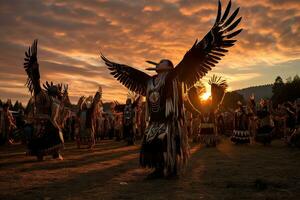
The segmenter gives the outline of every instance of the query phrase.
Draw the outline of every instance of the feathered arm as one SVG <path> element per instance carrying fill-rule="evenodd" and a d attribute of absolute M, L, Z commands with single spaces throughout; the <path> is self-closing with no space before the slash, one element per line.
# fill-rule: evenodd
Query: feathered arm
<path fill-rule="evenodd" d="M 212 105 L 214 109 L 217 109 L 220 104 L 222 104 L 223 99 L 225 95 L 226 90 L 228 86 L 227 81 L 221 78 L 223 77 L 219 77 L 214 75 L 213 76 L 209 81 L 209 85 L 211 85 L 211 91 L 212 101 Z"/>
<path fill-rule="evenodd" d="M 239 11 L 238 7 L 228 18 L 231 6 L 231 2 L 230 0 L 222 17 L 221 10 L 221 4 L 219 0 L 217 17 L 215 23 L 209 32 L 205 36 L 201 41 L 196 40 L 196 41 L 190 50 L 186 53 L 181 61 L 172 72 L 172 77 L 175 78 L 184 83 L 188 88 L 192 86 L 217 64 L 225 54 L 224 53 L 228 52 L 227 48 L 233 46 L 236 41 L 232 39 L 242 31 L 242 29 L 236 30 L 235 29 L 240 22 L 241 21 L 241 17 L 234 21 Z"/>
<path fill-rule="evenodd" d="M 34 40 L 34 41 L 31 47 L 30 46 L 27 52 L 25 52 L 24 65 L 25 70 L 28 76 L 26 84 L 27 88 L 28 86 L 29 91 L 35 95 L 39 94 L 41 90 L 40 79 L 39 66 L 37 58 L 37 40 Z"/>
<path fill-rule="evenodd" d="M 147 74 L 141 71 L 125 65 L 112 62 L 105 57 L 101 54 L 102 59 L 108 67 L 108 68 L 111 72 L 112 75 L 126 87 L 130 90 L 141 95 L 146 96 L 147 85 L 148 81 L 151 77 Z"/>
<path fill-rule="evenodd" d="M 203 84 L 201 83 L 202 84 L 195 85 L 188 90 L 187 93 L 188 106 L 192 108 L 194 108 L 192 109 L 198 113 L 201 113 L 201 103 L 200 96 L 202 96 L 205 92 L 205 88 Z"/>

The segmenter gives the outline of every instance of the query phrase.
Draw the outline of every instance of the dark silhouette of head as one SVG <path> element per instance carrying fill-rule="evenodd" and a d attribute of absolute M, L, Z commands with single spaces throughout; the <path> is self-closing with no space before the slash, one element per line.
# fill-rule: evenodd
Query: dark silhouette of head
<path fill-rule="evenodd" d="M 156 63 L 152 61 L 148 61 L 146 62 L 154 65 L 156 66 L 153 68 L 147 68 L 147 70 L 153 70 L 157 72 L 158 73 L 162 73 L 172 70 L 174 67 L 173 63 L 169 60 L 167 59 L 163 59 L 158 63 Z"/>

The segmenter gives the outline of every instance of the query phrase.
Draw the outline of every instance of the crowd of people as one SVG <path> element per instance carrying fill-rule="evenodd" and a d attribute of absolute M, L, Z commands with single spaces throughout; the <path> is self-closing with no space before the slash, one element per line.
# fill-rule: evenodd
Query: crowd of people
<path fill-rule="evenodd" d="M 194 140 L 198 141 L 197 138 L 204 136 L 209 128 L 216 137 L 222 135 L 229 137 L 234 144 L 247 144 L 256 142 L 266 145 L 271 143 L 275 139 L 281 139 L 290 145 L 300 147 L 300 131 L 299 127 L 300 123 L 300 99 L 292 103 L 288 102 L 274 106 L 271 101 L 262 99 L 258 102 L 255 102 L 254 97 L 250 97 L 247 105 L 243 105 L 241 102 L 237 102 L 237 110 L 227 109 L 221 109 L 217 111 L 206 114 L 205 113 L 196 115 L 192 119 L 192 132 L 191 134 Z M 211 144 L 204 141 L 203 144 Z"/>
<path fill-rule="evenodd" d="M 245 106 L 238 101 L 236 110 L 221 108 L 212 112 L 192 113 L 187 109 L 185 113 L 187 124 L 187 129 L 188 135 L 191 141 L 205 144 L 208 146 L 215 146 L 217 143 L 212 136 L 217 136 L 219 141 L 221 136 L 230 137 L 231 141 L 236 144 L 248 144 L 252 142 L 258 142 L 266 145 L 271 143 L 275 139 L 283 139 L 287 144 L 300 146 L 299 139 L 295 137 L 299 134 L 300 120 L 300 98 L 294 102 L 287 102 L 273 106 L 271 101 L 262 99 L 258 103 L 254 99 L 253 95 Z M 145 104 L 140 96 L 136 98 L 128 98 L 125 104 L 120 104 L 116 102 L 110 102 L 104 109 L 104 104 L 101 99 L 102 94 L 101 89 L 94 95 L 87 98 L 83 97 L 79 99 L 78 104 L 73 106 L 63 120 L 62 131 L 64 141 L 76 141 L 78 148 L 86 147 L 92 149 L 96 142 L 106 139 L 114 139 L 118 141 L 124 140 L 129 145 L 135 144 L 135 140 L 139 140 L 143 138 L 146 126 L 145 113 Z M 1 145 L 6 144 L 12 144 L 18 141 L 25 143 L 29 141 L 30 134 L 21 136 L 19 134 L 26 134 L 29 126 L 32 124 L 32 113 L 28 111 L 31 100 L 25 110 L 13 111 L 9 111 L 9 103 L 3 103 L 0 107 L 0 119 Z M 209 134 L 209 141 L 203 139 Z"/>

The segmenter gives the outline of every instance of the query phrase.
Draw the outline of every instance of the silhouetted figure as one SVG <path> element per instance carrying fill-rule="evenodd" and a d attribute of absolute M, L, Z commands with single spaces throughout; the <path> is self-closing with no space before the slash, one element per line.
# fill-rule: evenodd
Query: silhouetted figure
<path fill-rule="evenodd" d="M 232 32 L 239 23 L 241 18 L 233 22 L 238 13 L 239 9 L 235 10 L 232 15 L 228 17 L 231 5 L 230 0 L 223 16 L 221 13 L 221 4 L 219 1 L 218 14 L 215 23 L 212 28 L 201 41 L 197 40 L 189 51 L 185 55 L 181 62 L 174 68 L 173 63 L 167 59 L 162 59 L 159 63 L 148 61 L 148 63 L 155 65 L 155 68 L 148 68 L 148 70 L 154 70 L 157 74 L 152 76 L 131 67 L 113 62 L 101 55 L 102 59 L 111 71 L 111 74 L 130 90 L 146 97 L 147 112 L 146 117 L 149 123 L 145 131 L 140 156 L 140 163 L 142 167 L 148 167 L 156 169 L 148 178 L 153 178 L 165 176 L 173 176 L 177 174 L 178 166 L 184 166 L 187 162 L 188 155 L 189 155 L 187 139 L 186 123 L 184 115 L 184 111 L 182 91 L 182 85 L 188 88 L 192 86 L 210 70 L 227 51 L 226 48 L 233 46 L 236 40 L 230 40 L 242 31 L 242 29 Z"/>
<path fill-rule="evenodd" d="M 235 112 L 234 121 L 234 126 L 233 135 L 230 140 L 236 144 L 246 144 L 250 143 L 249 121 L 249 119 L 247 115 L 246 110 L 243 106 L 241 102 L 238 102 L 238 108 Z"/>
<path fill-rule="evenodd" d="M 12 130 L 16 128 L 15 121 L 12 115 L 9 111 L 9 106 L 6 102 L 1 109 L 0 107 L 0 145 L 2 145 L 8 142 L 10 142 L 10 138 L 12 137 Z"/>

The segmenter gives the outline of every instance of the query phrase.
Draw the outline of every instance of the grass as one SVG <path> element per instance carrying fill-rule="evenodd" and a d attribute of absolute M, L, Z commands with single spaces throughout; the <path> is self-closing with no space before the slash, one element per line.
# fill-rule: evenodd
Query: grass
<path fill-rule="evenodd" d="M 189 163 L 184 173 L 178 179 L 166 180 L 144 180 L 150 170 L 138 168 L 138 146 L 128 147 L 124 144 L 112 141 L 101 141 L 96 147 L 94 151 L 83 149 L 77 150 L 74 144 L 68 143 L 64 152 L 65 161 L 58 161 L 48 158 L 43 162 L 36 162 L 34 158 L 24 156 L 25 147 L 19 145 L 0 147 L 0 199 L 86 199 L 170 199 L 174 200 L 179 199 L 259 199 L 300 199 L 300 150 L 288 148 L 282 141 L 274 141 L 271 146 L 263 146 L 258 144 L 246 145 L 233 145 L 226 139 L 216 148 L 206 148 L 199 145 L 192 145 L 192 153 Z"/>

